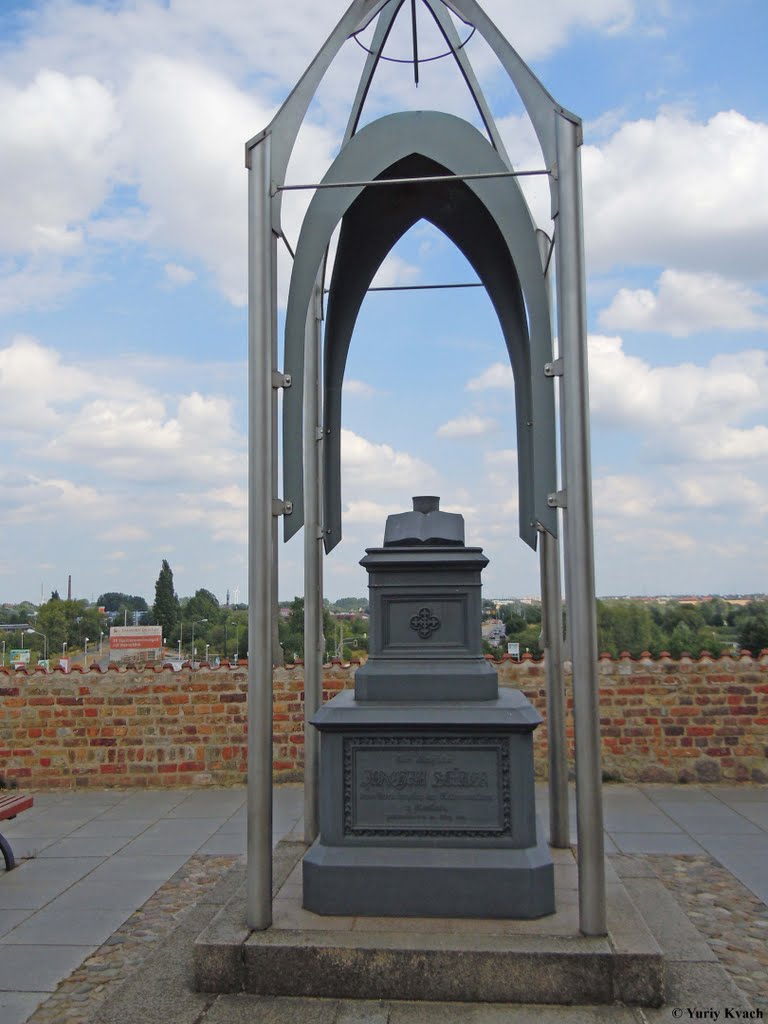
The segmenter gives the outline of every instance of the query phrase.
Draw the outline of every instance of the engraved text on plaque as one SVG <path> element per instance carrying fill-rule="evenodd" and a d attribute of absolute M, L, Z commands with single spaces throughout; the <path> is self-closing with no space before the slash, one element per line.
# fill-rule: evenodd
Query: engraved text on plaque
<path fill-rule="evenodd" d="M 503 785 L 503 778 L 509 771 L 507 743 L 503 737 L 433 736 L 347 737 L 344 744 L 345 835 L 436 836 L 508 835 L 511 828 L 508 788 Z"/>

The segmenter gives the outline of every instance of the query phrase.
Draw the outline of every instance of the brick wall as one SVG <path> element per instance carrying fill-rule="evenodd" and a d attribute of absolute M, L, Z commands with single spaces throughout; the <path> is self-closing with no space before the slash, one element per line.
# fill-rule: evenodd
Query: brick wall
<path fill-rule="evenodd" d="M 0 671 L 0 774 L 28 788 L 95 786 L 227 785 L 244 781 L 246 769 L 246 665 L 241 665 L 179 671 L 155 668 L 63 673 Z M 629 781 L 768 781 L 768 650 L 758 658 L 644 659 L 602 657 L 599 666 L 603 765 L 606 778 Z M 300 781 L 303 762 L 303 670 L 301 664 L 274 671 L 274 774 L 278 781 Z M 518 663 L 505 656 L 497 666 L 501 685 L 520 688 L 541 712 L 545 710 L 544 664 L 527 658 Z M 353 683 L 354 667 L 333 663 L 324 669 L 324 700 Z M 546 774 L 547 722 L 535 732 L 536 774 Z M 567 724 L 570 746 L 573 733 L 570 717 Z"/>

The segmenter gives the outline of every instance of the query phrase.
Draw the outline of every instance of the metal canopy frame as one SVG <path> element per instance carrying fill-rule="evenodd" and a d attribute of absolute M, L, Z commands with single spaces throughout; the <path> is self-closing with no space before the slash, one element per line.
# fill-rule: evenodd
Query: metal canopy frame
<path fill-rule="evenodd" d="M 420 218 L 430 219 L 462 249 L 486 288 L 499 317 L 514 372 L 520 456 L 521 538 L 540 551 L 549 690 L 551 842 L 568 845 L 557 509 L 563 508 L 568 627 L 573 673 L 580 928 L 585 935 L 606 934 L 586 336 L 586 319 L 580 167 L 581 121 L 555 101 L 474 0 L 420 0 L 435 20 L 473 97 L 489 139 L 459 117 L 431 111 L 388 115 L 358 130 L 362 109 L 392 26 L 406 0 L 354 0 L 269 126 L 246 144 L 249 190 L 249 619 L 248 855 L 246 913 L 250 928 L 266 929 L 272 921 L 272 672 L 276 651 L 277 516 L 286 515 L 286 539 L 305 526 L 305 839 L 317 836 L 317 743 L 309 721 L 321 700 L 323 542 L 330 549 L 341 536 L 339 448 L 341 389 L 347 353 L 359 309 L 378 266 L 399 237 Z M 304 220 L 295 253 L 286 316 L 284 373 L 278 373 L 276 266 L 287 165 L 313 95 L 344 42 L 379 17 L 338 156 L 317 189 Z M 552 245 L 534 225 L 516 180 L 515 172 L 449 12 L 475 29 L 493 50 L 528 112 L 541 147 L 549 179 L 553 218 L 559 358 L 553 360 L 549 285 Z M 284 497 L 277 495 L 277 391 L 283 388 Z M 342 224 L 330 287 L 325 332 L 322 327 L 325 268 L 331 235 Z M 556 435 L 560 426 L 561 488 L 557 490 Z M 560 380 L 560 423 L 555 420 L 554 385 Z M 445 213 L 437 198 L 448 190 L 452 209 Z M 405 211 L 394 216 L 394 196 L 399 195 Z"/>

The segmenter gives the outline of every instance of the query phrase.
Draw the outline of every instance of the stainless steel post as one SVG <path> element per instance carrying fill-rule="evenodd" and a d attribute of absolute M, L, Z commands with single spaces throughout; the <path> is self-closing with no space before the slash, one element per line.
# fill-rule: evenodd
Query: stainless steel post
<path fill-rule="evenodd" d="M 557 848 L 569 848 L 570 842 L 568 803 L 568 776 L 565 716 L 565 697 L 562 667 L 562 608 L 559 554 L 559 544 L 556 538 L 540 527 L 539 532 L 541 577 L 543 639 L 545 654 L 547 715 L 550 844 Z"/>
<path fill-rule="evenodd" d="M 593 547 L 586 310 L 580 159 L 580 125 L 558 112 L 556 119 L 558 198 L 556 238 L 558 328 L 563 364 L 563 390 L 565 397 L 564 463 L 567 483 L 566 510 L 568 525 L 568 547 L 566 558 L 568 620 L 573 673 L 580 928 L 582 934 L 594 936 L 606 934 L 605 874 L 599 726 L 595 588 Z"/>
<path fill-rule="evenodd" d="M 305 504 L 304 531 L 304 619 L 305 635 L 304 658 L 304 840 L 309 845 L 317 838 L 319 831 L 319 735 L 310 720 L 320 706 L 322 697 L 322 668 L 324 657 L 323 618 L 321 504 L 320 481 L 320 393 L 322 384 L 320 366 L 322 307 L 322 276 L 316 284 L 307 320 L 305 351 L 304 386 L 304 482 Z"/>
<path fill-rule="evenodd" d="M 275 558 L 273 535 L 273 402 L 275 275 L 275 239 L 271 226 L 270 171 L 271 137 L 269 133 L 248 152 L 249 184 L 249 590 L 247 856 L 246 914 L 248 926 L 259 931 L 271 925 L 272 851 L 272 674 L 273 566 Z"/>
<path fill-rule="evenodd" d="M 548 749 L 548 776 L 550 844 L 557 848 L 567 848 L 570 844 L 570 834 L 568 804 L 568 771 L 565 717 L 565 697 L 563 671 L 563 616 L 560 569 L 560 541 L 539 525 L 539 541 L 542 606 L 542 637 L 545 654 Z M 537 239 L 550 305 L 550 316 L 552 306 L 551 271 L 551 240 L 545 232 L 537 230 Z"/>

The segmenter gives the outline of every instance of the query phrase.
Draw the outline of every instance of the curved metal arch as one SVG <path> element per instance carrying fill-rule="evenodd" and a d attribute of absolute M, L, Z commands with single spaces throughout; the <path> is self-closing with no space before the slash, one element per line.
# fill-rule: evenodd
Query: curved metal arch
<path fill-rule="evenodd" d="M 526 383 L 530 391 L 536 429 L 532 429 L 536 468 L 533 499 L 533 516 L 554 533 L 555 518 L 547 503 L 547 495 L 556 489 L 555 425 L 553 385 L 544 375 L 544 364 L 552 359 L 551 326 L 548 299 L 531 215 L 515 179 L 474 179 L 464 184 L 486 208 L 504 239 L 519 279 L 530 325 L 530 375 Z M 506 169 L 502 159 L 478 130 L 458 117 L 439 112 L 408 112 L 390 115 L 366 126 L 352 138 L 331 166 L 323 181 L 371 180 L 397 162 L 415 152 L 457 173 L 485 173 Z M 284 397 L 283 432 L 284 496 L 293 503 L 293 514 L 285 522 L 285 539 L 289 539 L 303 525 L 303 486 L 300 442 L 302 422 L 304 335 L 311 294 L 324 253 L 337 224 L 355 200 L 364 192 L 364 185 L 317 191 L 304 219 L 291 278 L 285 328 L 285 371 L 291 373 L 294 384 Z M 432 189 L 446 188 L 438 182 Z"/>
<path fill-rule="evenodd" d="M 246 165 L 250 166 L 252 150 L 268 135 L 272 136 L 270 176 L 273 187 L 284 185 L 288 164 L 300 129 L 312 99 L 341 47 L 350 35 L 363 29 L 394 0 L 354 0 L 351 4 L 269 125 L 246 143 Z M 439 5 L 446 7 L 462 19 L 474 25 L 496 55 L 516 89 L 531 119 L 548 168 L 556 167 L 557 151 L 555 133 L 555 115 L 560 114 L 580 126 L 580 119 L 559 105 L 479 6 L 476 0 L 421 0 L 429 7 L 439 24 L 446 20 L 444 10 L 437 13 Z M 272 200 L 272 222 L 274 231 L 280 233 L 281 194 L 278 190 Z M 362 109 L 368 87 L 358 93 L 357 101 Z M 553 211 L 556 207 L 556 189 L 551 181 Z M 471 90 L 471 80 L 462 66 L 462 72 Z M 477 99 L 482 93 L 478 86 Z"/>
<path fill-rule="evenodd" d="M 365 190 L 344 215 L 333 269 L 325 325 L 324 350 L 324 539 L 327 552 L 341 540 L 341 483 L 340 458 L 342 386 L 348 352 L 359 311 L 372 280 L 391 247 L 420 219 L 428 220 L 443 232 L 463 253 L 486 288 L 501 325 L 513 371 L 517 433 L 520 537 L 534 549 L 537 543 L 534 508 L 536 466 L 533 441 L 529 338 L 525 306 L 517 273 L 507 245 L 489 211 L 466 185 L 456 181 L 438 186 L 417 184 Z M 414 177 L 446 174 L 448 169 L 414 154 L 387 169 L 386 177 Z"/>

